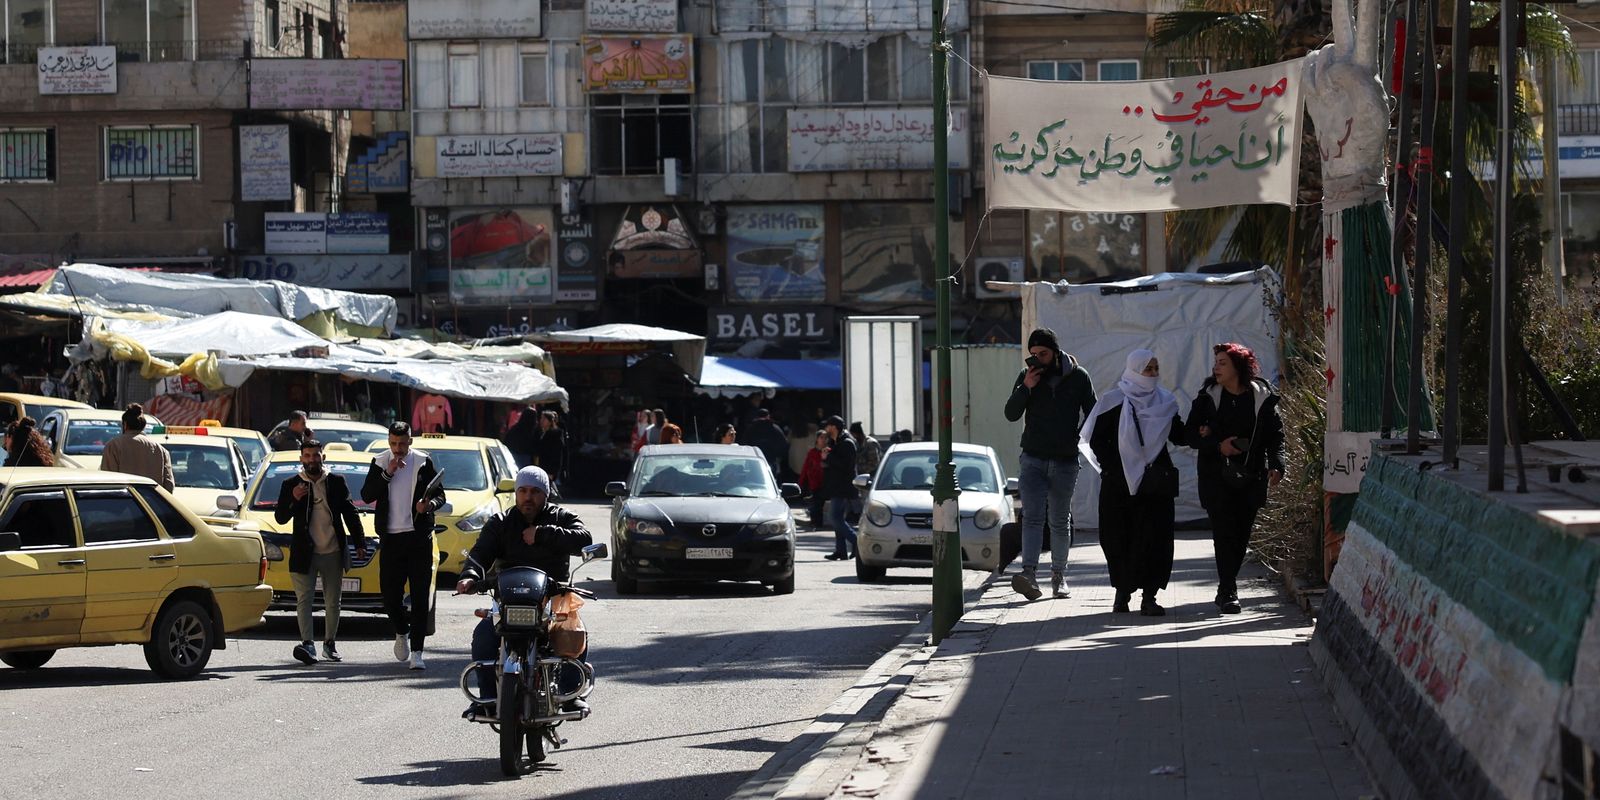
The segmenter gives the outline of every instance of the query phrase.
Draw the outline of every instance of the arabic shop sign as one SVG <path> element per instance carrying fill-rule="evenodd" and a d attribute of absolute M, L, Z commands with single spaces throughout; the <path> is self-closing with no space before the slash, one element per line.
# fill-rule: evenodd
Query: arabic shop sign
<path fill-rule="evenodd" d="M 436 162 L 437 176 L 445 178 L 529 176 L 560 176 L 563 170 L 562 133 L 534 133 L 530 134 L 502 135 L 442 136 L 436 138 L 437 158 Z"/>
<path fill-rule="evenodd" d="M 292 213 L 288 212 L 266 212 L 265 217 L 265 249 L 269 254 L 387 253 L 389 244 L 388 215 L 382 212 L 348 212 L 331 214 L 319 212 Z"/>
<path fill-rule="evenodd" d="M 326 252 L 326 213 L 266 212 L 265 217 L 265 251 L 274 254 L 321 254 Z"/>
<path fill-rule="evenodd" d="M 39 47 L 37 60 L 38 86 L 40 95 L 103 94 L 116 94 L 118 90 L 117 81 L 117 59 L 115 46 Z"/>
<path fill-rule="evenodd" d="M 285 201 L 294 199 L 291 174 L 290 130 L 288 125 L 240 125 L 239 129 L 240 199 L 245 202 L 272 201 Z"/>
<path fill-rule="evenodd" d="M 688 94 L 694 91 L 693 73 L 693 37 L 686 34 L 671 36 L 605 37 L 585 37 L 582 41 L 585 91 L 592 93 Z"/>
<path fill-rule="evenodd" d="M 240 277 L 253 280 L 278 280 L 302 286 L 332 289 L 365 291 L 408 291 L 412 284 L 411 256 L 407 254 L 364 255 L 331 255 L 245 256 L 240 258 Z"/>
<path fill-rule="evenodd" d="M 586 0 L 586 31 L 650 32 L 672 33 L 677 30 L 678 13 L 677 0 Z"/>
<path fill-rule="evenodd" d="M 337 109 L 402 110 L 405 106 L 405 62 L 397 59 L 320 59 L 252 58 L 249 71 L 249 107 L 255 109 Z"/>
<path fill-rule="evenodd" d="M 788 114 L 789 172 L 921 169 L 931 169 L 933 165 L 933 108 L 888 109 L 866 108 L 839 108 L 789 109 Z M 958 169 L 968 168 L 970 141 L 967 111 L 955 108 L 951 115 L 951 132 L 948 155 L 949 166 Z"/>
<path fill-rule="evenodd" d="M 449 292 L 452 302 L 457 304 L 548 305 L 554 301 L 555 236 L 553 214 L 547 206 L 458 212 L 452 215 L 450 225 L 450 253 Z"/>
<path fill-rule="evenodd" d="M 1257 203 L 1293 204 L 1299 157 L 1301 59 L 1254 69 L 1166 80 L 1118 82 L 1055 82 L 987 76 L 984 151 L 990 208 L 1048 208 L 1072 211 L 1121 212 L 1162 211 Z"/>
<path fill-rule="evenodd" d="M 729 206 L 727 221 L 727 293 L 730 301 L 749 302 L 823 302 L 826 294 L 823 206 L 817 204 Z"/>
<path fill-rule="evenodd" d="M 518 0 L 411 0 L 407 3 L 409 39 L 488 38 L 537 38 L 541 36 L 541 3 Z"/>

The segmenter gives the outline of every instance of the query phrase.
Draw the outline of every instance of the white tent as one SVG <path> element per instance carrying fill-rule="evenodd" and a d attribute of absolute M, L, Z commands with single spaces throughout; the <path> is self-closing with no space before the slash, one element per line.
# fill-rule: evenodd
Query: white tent
<path fill-rule="evenodd" d="M 556 402 L 566 409 L 569 394 L 541 371 L 519 364 L 404 358 L 384 358 L 344 346 L 333 346 L 326 357 L 304 358 L 273 356 L 245 360 L 225 359 L 220 361 L 221 371 L 229 385 L 238 386 L 259 369 L 311 372 L 339 375 L 348 379 L 361 379 L 404 386 L 450 397 L 516 403 Z"/>
<path fill-rule="evenodd" d="M 706 346 L 705 337 L 673 330 L 629 323 L 613 323 L 582 329 L 532 334 L 525 338 L 536 342 L 551 343 L 670 343 L 677 364 L 693 381 L 700 381 Z"/>
<path fill-rule="evenodd" d="M 1022 330 L 1024 335 L 1040 326 L 1055 330 L 1063 350 L 1075 356 L 1089 373 L 1097 395 L 1115 384 L 1123 370 L 1128 352 L 1143 347 L 1155 352 L 1161 364 L 1161 385 L 1175 393 L 1185 419 L 1191 403 L 1211 371 L 1214 344 L 1232 341 L 1251 347 L 1259 360 L 1263 377 L 1275 384 L 1279 375 L 1278 327 L 1268 300 L 1276 298 L 1280 285 L 1277 274 L 1266 268 L 1223 276 L 1186 273 L 1167 273 L 1114 283 L 1081 285 L 1032 283 L 1022 285 Z M 1180 474 L 1181 489 L 1177 504 L 1177 520 L 1204 519 L 1196 491 L 1194 450 L 1180 447 L 1170 449 Z M 1098 475 L 1085 463 L 1072 504 L 1076 526 L 1097 527 Z"/>
<path fill-rule="evenodd" d="M 217 351 L 220 356 L 250 356 L 287 354 L 304 347 L 329 347 L 332 343 L 285 319 L 233 311 L 227 311 L 197 318 L 152 322 L 112 319 L 102 320 L 105 331 L 127 336 L 135 340 L 153 356 L 181 359 L 197 352 Z"/>

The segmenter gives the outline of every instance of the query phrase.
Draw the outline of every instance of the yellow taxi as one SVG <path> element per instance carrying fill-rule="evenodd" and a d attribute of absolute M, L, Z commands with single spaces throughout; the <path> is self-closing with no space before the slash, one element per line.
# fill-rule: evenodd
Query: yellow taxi
<path fill-rule="evenodd" d="M 168 425 L 163 432 L 150 437 L 163 446 L 171 458 L 175 487 L 171 492 L 180 503 L 202 517 L 236 517 L 244 496 L 248 475 L 243 455 L 233 440 L 220 436 L 181 432 L 207 429 Z"/>
<path fill-rule="evenodd" d="M 77 401 L 54 397 L 30 394 L 5 392 L 0 394 L 0 429 L 25 416 L 31 417 L 36 421 L 41 421 L 53 411 L 63 408 L 72 408 L 87 409 L 92 407 Z"/>
<path fill-rule="evenodd" d="M 514 504 L 515 461 L 509 450 L 497 439 L 482 437 L 425 433 L 414 436 L 412 448 L 426 452 L 441 473 L 447 501 L 436 514 L 435 535 L 443 560 L 438 571 L 443 574 L 457 575 L 464 566 L 463 549 L 470 549 L 490 517 Z"/>
<path fill-rule="evenodd" d="M 52 412 L 39 422 L 38 429 L 50 446 L 56 467 L 99 470 L 105 444 L 120 434 L 122 411 L 90 408 L 61 408 Z M 147 424 L 144 433 L 148 435 L 161 433 L 165 426 L 153 415 L 145 414 Z"/>
<path fill-rule="evenodd" d="M 266 459 L 271 450 L 266 436 L 258 431 L 252 429 L 223 426 L 220 420 L 212 419 L 202 419 L 198 426 L 191 427 L 179 426 L 166 426 L 166 432 L 215 436 L 230 439 L 239 449 L 245 461 L 247 480 Z"/>
<path fill-rule="evenodd" d="M 250 482 L 241 516 L 243 523 L 259 525 L 265 546 L 267 562 L 266 579 L 272 589 L 272 609 L 294 610 L 295 594 L 288 566 L 293 522 L 277 523 L 275 510 L 284 482 L 300 470 L 299 451 L 273 452 Z M 360 515 L 367 546 L 366 558 L 358 556 L 352 539 L 348 547 L 350 567 L 342 579 L 341 605 L 347 611 L 383 613 L 380 573 L 381 543 L 373 530 L 374 505 L 362 502 L 359 494 L 372 460 L 372 453 L 355 451 L 342 442 L 324 446 L 324 466 L 329 473 L 340 475 L 345 481 Z M 429 634 L 433 633 L 433 618 L 430 613 Z M 436 564 L 432 577 L 436 583 L 438 570 Z"/>
<path fill-rule="evenodd" d="M 149 479 L 116 473 L 32 467 L 0 472 L 0 662 L 19 669 L 41 668 L 60 648 L 115 644 L 143 644 L 147 662 L 161 677 L 192 678 L 204 669 L 213 650 L 226 648 L 226 635 L 259 624 L 272 595 L 264 580 L 267 568 L 261 536 L 249 527 L 226 523 L 214 527 L 184 508 Z"/>

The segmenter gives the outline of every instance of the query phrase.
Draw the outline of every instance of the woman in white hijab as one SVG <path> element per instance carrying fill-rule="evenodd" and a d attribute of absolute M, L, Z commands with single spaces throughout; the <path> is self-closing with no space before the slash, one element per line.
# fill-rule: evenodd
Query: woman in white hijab
<path fill-rule="evenodd" d="M 1153 351 L 1139 348 L 1128 354 L 1125 371 L 1116 386 L 1103 394 L 1089 414 L 1080 437 L 1080 447 L 1093 467 L 1101 473 L 1099 500 L 1100 540 L 1116 595 L 1113 611 L 1126 613 L 1134 590 L 1142 590 L 1141 615 L 1162 616 L 1166 610 L 1156 602 L 1157 592 L 1167 586 L 1172 567 L 1174 541 L 1174 498 L 1176 494 L 1176 471 L 1167 450 L 1167 442 L 1182 446 L 1185 442 L 1184 428 L 1173 393 L 1158 386 L 1159 363 Z"/>

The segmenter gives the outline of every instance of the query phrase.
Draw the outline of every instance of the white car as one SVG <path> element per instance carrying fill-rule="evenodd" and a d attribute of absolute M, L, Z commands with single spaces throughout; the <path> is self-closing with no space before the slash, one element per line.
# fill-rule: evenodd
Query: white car
<path fill-rule="evenodd" d="M 857 476 L 856 487 L 869 490 L 858 532 L 856 571 L 859 580 L 869 582 L 881 579 L 889 567 L 932 567 L 933 505 L 931 491 L 938 461 L 937 443 L 915 442 L 894 445 L 884 455 L 875 478 Z M 1006 479 L 994 450 L 988 446 L 958 443 L 952 446 L 958 486 L 959 529 L 963 568 L 994 571 L 1002 566 L 1002 531 L 1016 521 L 1012 498 L 1017 492 L 1017 478 Z"/>

